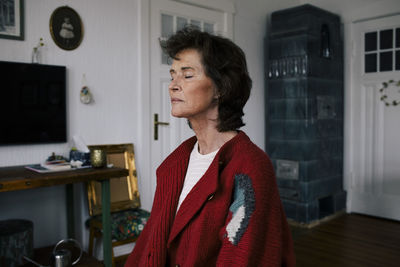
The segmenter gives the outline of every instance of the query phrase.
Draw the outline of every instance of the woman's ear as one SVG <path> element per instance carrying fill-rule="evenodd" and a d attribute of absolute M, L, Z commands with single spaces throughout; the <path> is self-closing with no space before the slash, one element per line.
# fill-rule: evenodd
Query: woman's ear
<path fill-rule="evenodd" d="M 213 96 L 214 100 L 218 100 L 220 97 L 220 93 L 217 87 L 214 85 L 214 98 Z"/>

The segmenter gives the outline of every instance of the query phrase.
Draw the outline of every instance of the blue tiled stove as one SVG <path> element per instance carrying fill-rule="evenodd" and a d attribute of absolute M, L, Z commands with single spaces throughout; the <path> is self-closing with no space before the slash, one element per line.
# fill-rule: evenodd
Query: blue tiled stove
<path fill-rule="evenodd" d="M 274 164 L 280 193 L 287 217 L 301 223 L 310 223 L 345 209 L 346 195 L 343 189 L 343 48 L 340 18 L 336 15 L 311 5 L 305 5 L 272 13 L 267 47 L 268 55 L 266 67 L 267 83 L 267 151 Z"/>

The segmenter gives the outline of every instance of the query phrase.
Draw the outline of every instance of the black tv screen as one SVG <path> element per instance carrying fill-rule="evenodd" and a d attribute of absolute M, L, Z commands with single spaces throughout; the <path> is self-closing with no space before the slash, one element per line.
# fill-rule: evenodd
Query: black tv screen
<path fill-rule="evenodd" d="M 0 95 L 0 145 L 32 144 L 55 143 L 61 143 L 66 142 L 67 137 L 66 120 L 66 68 L 62 66 L 10 62 L 0 61 L 0 82 L 1 86 Z"/>

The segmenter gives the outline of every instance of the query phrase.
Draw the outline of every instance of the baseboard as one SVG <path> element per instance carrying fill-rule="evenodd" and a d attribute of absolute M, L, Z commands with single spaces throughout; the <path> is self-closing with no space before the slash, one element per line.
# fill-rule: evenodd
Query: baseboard
<path fill-rule="evenodd" d="M 312 228 L 326 222 L 338 217 L 339 217 L 346 213 L 345 209 L 341 211 L 339 211 L 331 215 L 325 217 L 319 220 L 316 220 L 309 223 L 303 223 L 297 222 L 293 220 L 288 218 L 287 220 L 289 225 L 293 227 L 306 228 Z"/>

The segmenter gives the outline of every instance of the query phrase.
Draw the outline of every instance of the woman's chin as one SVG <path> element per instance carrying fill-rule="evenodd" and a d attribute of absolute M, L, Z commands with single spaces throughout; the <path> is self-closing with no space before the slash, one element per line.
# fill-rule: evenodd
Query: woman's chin
<path fill-rule="evenodd" d="M 186 118 L 192 114 L 192 112 L 185 110 L 177 108 L 174 108 L 174 106 L 171 110 L 171 114 L 173 117 L 180 118 Z"/>
<path fill-rule="evenodd" d="M 173 117 L 180 118 L 185 118 L 184 114 L 183 114 L 179 112 L 173 112 L 172 110 L 171 114 Z"/>

